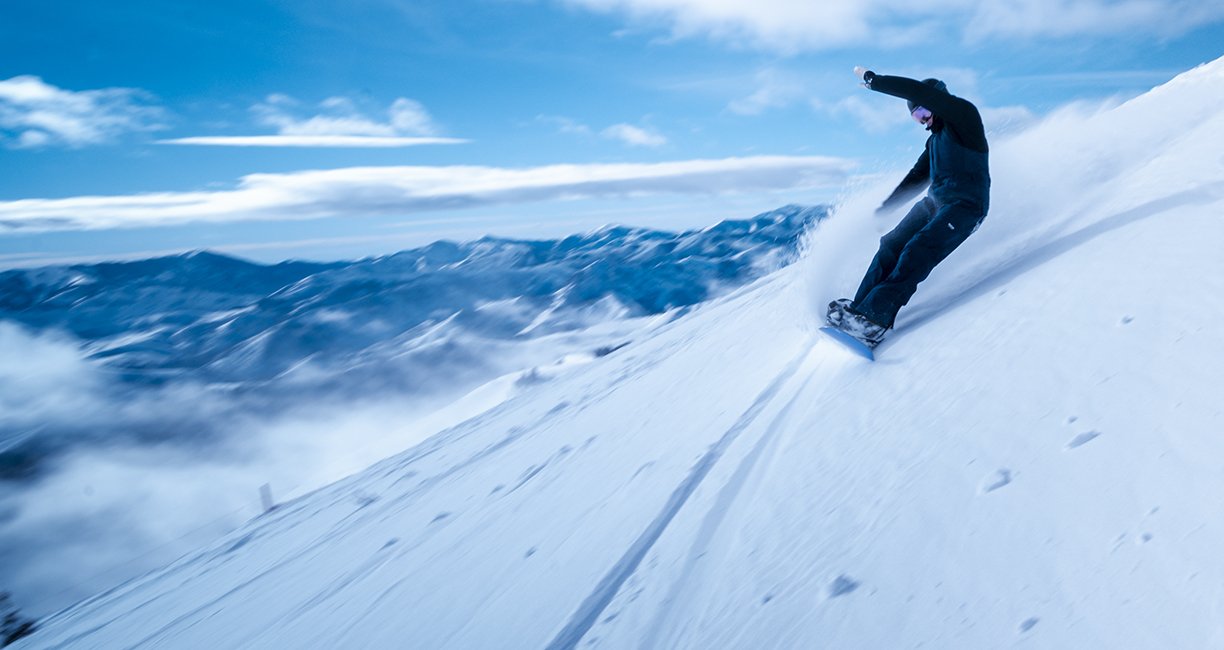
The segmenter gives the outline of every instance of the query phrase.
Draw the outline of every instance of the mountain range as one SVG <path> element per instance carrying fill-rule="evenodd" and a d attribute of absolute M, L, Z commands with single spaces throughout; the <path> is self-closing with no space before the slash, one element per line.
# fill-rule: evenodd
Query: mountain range
<path fill-rule="evenodd" d="M 677 233 L 638 228 L 610 227 L 557 240 L 525 241 L 487 237 L 473 242 L 442 242 L 388 256 L 350 262 L 258 264 L 206 251 L 145 260 L 0 272 L 0 323 L 15 324 L 31 335 L 54 335 L 73 343 L 108 377 L 102 390 L 132 396 L 187 383 L 226 395 L 226 408 L 270 411 L 301 402 L 306 395 L 339 399 L 390 392 L 404 397 L 453 396 L 501 374 L 547 362 L 569 350 L 550 345 L 536 355 L 530 343 L 584 330 L 598 323 L 667 313 L 674 317 L 694 305 L 759 277 L 795 259 L 803 232 L 828 214 L 825 207 L 788 206 L 745 220 L 723 222 L 703 230 Z M 206 435 L 211 423 L 180 413 L 168 423 L 162 412 L 151 417 L 118 413 L 109 422 L 27 421 L 9 412 L 0 449 L 0 476 L 29 472 L 36 458 L 74 440 L 155 439 Z M 610 340 L 593 348 L 622 345 L 624 341 Z"/>

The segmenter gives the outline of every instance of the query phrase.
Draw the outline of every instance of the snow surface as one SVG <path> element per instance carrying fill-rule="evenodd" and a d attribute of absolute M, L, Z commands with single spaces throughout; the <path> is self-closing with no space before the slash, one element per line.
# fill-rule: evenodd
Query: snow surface
<path fill-rule="evenodd" d="M 371 468 L 282 506 L 211 546 L 46 620 L 20 647 L 809 648 L 1210 648 L 1224 645 L 1224 445 L 1219 388 L 1224 382 L 1224 297 L 1224 58 L 1115 108 L 1067 110 L 995 147 L 993 210 L 981 230 L 927 281 L 871 364 L 815 334 L 822 303 L 852 290 L 879 236 L 894 220 L 868 216 L 895 178 L 861 190 L 813 234 L 806 259 L 711 303 L 608 355 L 558 367 L 487 411 Z"/>

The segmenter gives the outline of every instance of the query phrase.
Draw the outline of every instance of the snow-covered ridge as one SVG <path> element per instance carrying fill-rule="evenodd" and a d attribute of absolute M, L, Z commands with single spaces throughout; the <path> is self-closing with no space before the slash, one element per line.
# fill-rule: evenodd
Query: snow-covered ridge
<path fill-rule="evenodd" d="M 294 262 L 265 266 L 208 252 L 133 262 L 0 272 L 0 318 L 35 329 L 63 329 L 87 343 L 95 355 L 133 376 L 157 377 L 185 372 L 208 381 L 248 381 L 274 378 L 309 355 L 344 360 L 378 343 L 456 316 L 468 329 L 496 338 L 514 337 L 531 324 L 534 334 L 577 328 L 594 321 L 580 317 L 582 310 L 606 299 L 623 306 L 626 316 L 640 316 L 692 305 L 774 269 L 792 257 L 803 230 L 826 213 L 825 209 L 790 206 L 746 220 L 725 222 L 703 231 L 676 233 L 615 226 L 554 241 L 524 241 L 490 238 L 464 243 L 442 242 L 390 256 L 349 263 L 318 264 Z M 261 332 L 273 339 L 272 348 L 246 349 Z M 546 310 L 550 323 L 537 322 Z"/>
<path fill-rule="evenodd" d="M 1224 522 L 1219 518 L 1224 442 L 1219 435 L 1224 279 L 1217 251 L 1224 239 L 1224 59 L 1195 70 L 1148 94 L 1104 112 L 1061 112 L 1031 131 L 993 146 L 995 193 L 987 223 L 922 286 L 874 365 L 846 353 L 814 332 L 822 302 L 852 290 L 886 221 L 870 217 L 887 184 L 851 198 L 814 231 L 807 258 L 652 331 L 630 346 L 574 368 L 367 470 L 288 503 L 206 548 L 50 618 L 25 647 L 170 647 L 685 648 L 908 647 L 1207 648 L 1223 646 Z"/>

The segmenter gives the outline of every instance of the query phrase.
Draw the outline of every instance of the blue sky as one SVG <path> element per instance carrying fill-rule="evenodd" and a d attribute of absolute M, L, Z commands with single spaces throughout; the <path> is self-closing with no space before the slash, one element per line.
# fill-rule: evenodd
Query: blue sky
<path fill-rule="evenodd" d="M 670 228 L 698 227 L 790 203 L 832 202 L 861 175 L 905 169 L 922 144 L 924 133 L 907 119 L 902 102 L 859 88 L 849 70 L 860 64 L 882 73 L 944 77 L 953 92 L 977 102 L 994 137 L 1017 130 L 1066 103 L 1127 99 L 1224 53 L 1224 5 L 1176 0 L 982 0 L 871 0 L 842 4 L 769 0 L 741 3 L 694 0 L 325 0 L 85 3 L 54 0 L 6 0 L 0 17 L 0 268 L 71 260 L 126 258 L 208 247 L 258 260 L 351 258 L 386 253 L 443 238 L 554 236 L 613 223 Z"/>

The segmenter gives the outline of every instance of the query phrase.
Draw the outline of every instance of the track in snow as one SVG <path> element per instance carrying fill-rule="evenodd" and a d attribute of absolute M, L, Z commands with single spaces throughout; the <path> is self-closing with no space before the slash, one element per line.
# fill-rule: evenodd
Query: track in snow
<path fill-rule="evenodd" d="M 798 399 L 803 396 L 808 396 L 808 389 L 815 375 L 809 375 L 800 387 L 777 414 L 751 450 L 741 461 L 728 481 L 719 492 L 712 507 L 706 514 L 686 556 L 684 564 L 678 576 L 672 583 L 667 594 L 643 636 L 644 648 L 659 647 L 661 631 L 669 618 L 674 618 L 674 604 L 678 602 L 682 594 L 692 592 L 691 583 L 700 579 L 697 564 L 703 560 L 709 561 L 709 551 L 718 532 L 735 502 L 741 495 L 761 458 L 775 441 Z M 670 647 L 664 643 L 662 647 Z"/>
<path fill-rule="evenodd" d="M 781 389 L 799 370 L 815 343 L 811 340 L 802 351 L 759 395 L 742 415 L 699 460 L 671 496 L 660 512 L 590 593 L 547 647 L 550 650 L 569 650 L 575 647 L 594 625 L 625 582 L 636 570 L 655 543 L 728 448 L 760 415 L 767 405 L 771 403 Z"/>

